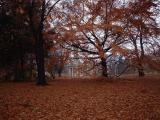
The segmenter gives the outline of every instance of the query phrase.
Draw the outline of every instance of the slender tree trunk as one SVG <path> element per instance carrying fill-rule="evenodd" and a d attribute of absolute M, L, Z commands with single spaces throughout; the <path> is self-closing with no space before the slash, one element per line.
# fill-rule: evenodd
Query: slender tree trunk
<path fill-rule="evenodd" d="M 145 76 L 144 71 L 144 69 L 142 68 L 138 68 L 139 77 L 141 77 Z"/>
<path fill-rule="evenodd" d="M 142 64 L 142 60 L 140 56 L 139 58 L 138 47 L 137 49 L 137 44 L 136 40 L 133 40 L 133 42 L 135 49 L 135 53 L 137 60 L 138 65 L 137 69 L 138 71 L 139 77 L 143 77 L 145 74 L 144 73 L 144 69 Z"/>
<path fill-rule="evenodd" d="M 51 73 L 52 79 L 55 79 L 55 72 L 54 74 L 51 70 Z"/>
<path fill-rule="evenodd" d="M 24 62 L 25 64 L 24 58 L 24 54 L 25 54 L 22 43 L 20 43 L 20 75 L 22 80 L 25 80 L 25 73 Z"/>
<path fill-rule="evenodd" d="M 21 72 L 20 70 L 21 78 L 23 80 L 25 80 L 25 74 L 24 61 L 24 55 L 22 54 L 20 58 L 20 68 Z"/>
<path fill-rule="evenodd" d="M 140 62 L 139 66 L 140 68 L 138 70 L 140 78 L 141 77 L 145 76 L 144 69 L 142 63 L 142 62 L 144 58 L 144 51 L 143 44 L 142 31 L 140 29 L 140 45 L 141 49 Z"/>
<path fill-rule="evenodd" d="M 103 58 L 101 60 L 102 72 L 102 76 L 107 77 L 108 77 L 108 72 L 106 60 L 107 59 Z"/>

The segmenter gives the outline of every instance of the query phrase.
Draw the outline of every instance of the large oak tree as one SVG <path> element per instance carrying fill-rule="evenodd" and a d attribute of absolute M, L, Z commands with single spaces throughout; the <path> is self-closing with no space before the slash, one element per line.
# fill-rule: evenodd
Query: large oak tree
<path fill-rule="evenodd" d="M 88 53 L 88 57 L 95 58 L 99 59 L 101 65 L 102 71 L 102 75 L 106 77 L 108 77 L 107 63 L 107 60 L 112 53 L 111 52 L 114 48 L 118 48 L 116 47 L 124 42 L 124 40 L 122 34 L 124 30 L 123 26 L 120 23 L 121 19 L 123 19 L 123 5 L 121 1 L 117 0 L 99 0 L 95 1 L 85 0 L 80 1 L 74 0 L 68 2 L 66 1 L 62 2 L 61 6 L 63 6 L 56 10 L 58 11 L 56 15 L 57 19 L 55 22 L 57 25 L 57 31 L 60 30 L 59 32 L 61 33 L 62 39 L 65 43 L 65 47 L 68 49 L 72 49 L 73 51 L 72 47 L 73 47 L 80 52 Z"/>

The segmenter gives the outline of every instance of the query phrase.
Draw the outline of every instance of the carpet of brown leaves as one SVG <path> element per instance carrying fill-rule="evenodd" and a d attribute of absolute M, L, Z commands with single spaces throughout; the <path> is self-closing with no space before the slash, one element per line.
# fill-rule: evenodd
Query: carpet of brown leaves
<path fill-rule="evenodd" d="M 113 82 L 110 82 L 102 80 L 66 80 L 57 80 L 49 83 L 50 85 L 42 87 L 43 86 L 36 86 L 35 83 L 0 83 L 0 120 L 160 120 L 160 79 L 153 79 L 143 79 L 117 80 L 113 80 Z"/>

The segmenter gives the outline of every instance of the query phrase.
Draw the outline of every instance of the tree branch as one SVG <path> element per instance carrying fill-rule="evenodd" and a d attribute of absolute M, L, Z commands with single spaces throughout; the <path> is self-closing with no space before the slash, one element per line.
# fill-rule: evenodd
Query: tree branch
<path fill-rule="evenodd" d="M 45 16 L 48 16 L 55 6 L 60 0 L 57 0 L 50 8 Z M 46 20 L 46 17 L 45 18 Z"/>

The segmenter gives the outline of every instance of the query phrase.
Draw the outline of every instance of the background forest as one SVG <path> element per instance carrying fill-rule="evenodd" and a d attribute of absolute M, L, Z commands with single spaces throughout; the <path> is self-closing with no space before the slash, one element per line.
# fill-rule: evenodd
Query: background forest
<path fill-rule="evenodd" d="M 78 72 L 77 75 L 81 76 L 100 75 L 106 77 L 117 77 L 124 73 L 130 69 L 134 69 L 141 78 L 147 73 L 155 71 L 158 74 L 160 70 L 160 13 L 160 0 L 56 0 L 0 0 L 0 79 L 7 81 L 15 81 L 36 80 L 38 84 L 42 85 L 47 84 L 46 79 L 54 79 L 56 71 L 60 77 L 66 65 L 75 64 L 77 69 L 73 72 Z"/>

